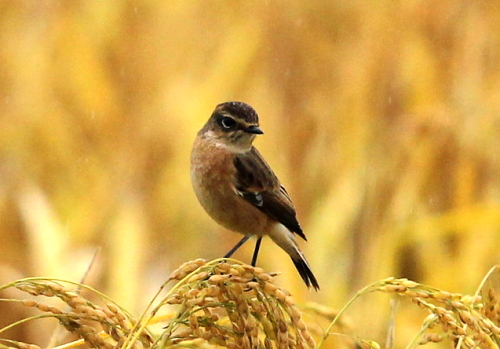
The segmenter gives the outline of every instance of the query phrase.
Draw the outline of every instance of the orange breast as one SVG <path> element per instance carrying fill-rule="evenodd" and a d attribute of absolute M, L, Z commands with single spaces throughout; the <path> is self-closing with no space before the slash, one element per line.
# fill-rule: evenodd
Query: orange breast
<path fill-rule="evenodd" d="M 216 146 L 198 138 L 194 145 L 191 157 L 191 175 L 193 187 L 197 197 L 200 203 L 207 213 L 218 223 L 228 229 L 238 233 L 245 234 L 263 235 L 267 234 L 273 223 L 268 217 L 254 206 L 237 194 L 234 186 L 236 170 L 233 163 L 234 153 L 231 152 L 224 148 Z"/>

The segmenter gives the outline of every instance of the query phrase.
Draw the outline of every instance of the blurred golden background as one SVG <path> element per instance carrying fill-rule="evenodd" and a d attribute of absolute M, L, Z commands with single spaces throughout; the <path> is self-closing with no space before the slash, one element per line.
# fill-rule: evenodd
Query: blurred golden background
<path fill-rule="evenodd" d="M 255 143 L 282 181 L 295 203 L 308 243 L 300 243 L 322 288 L 317 294 L 306 289 L 287 255 L 265 239 L 258 262 L 263 269 L 282 272 L 278 283 L 291 291 L 299 304 L 314 301 L 338 310 L 361 287 L 388 276 L 405 277 L 453 292 L 472 294 L 488 269 L 498 262 L 500 239 L 500 7 L 497 1 L 294 1 L 77 1 L 5 0 L 0 3 L 0 276 L 1 284 L 26 276 L 55 277 L 80 281 L 97 249 L 101 248 L 85 282 L 103 292 L 134 313 L 138 313 L 170 273 L 183 262 L 197 258 L 220 258 L 241 238 L 217 226 L 200 207 L 192 191 L 189 174 L 189 158 L 192 141 L 218 102 L 241 100 L 257 109 L 264 133 Z M 359 299 L 348 313 L 353 335 L 383 341 L 388 324 L 389 296 L 375 295 Z M 410 304 L 400 304 L 397 311 L 404 314 L 396 337 L 403 343 L 418 330 L 424 316 Z M 20 334 L 35 342 L 49 335 L 34 326 Z M 20 316 L 1 303 L 1 326 Z M 249 263 L 254 243 L 248 243 L 234 257 Z"/>

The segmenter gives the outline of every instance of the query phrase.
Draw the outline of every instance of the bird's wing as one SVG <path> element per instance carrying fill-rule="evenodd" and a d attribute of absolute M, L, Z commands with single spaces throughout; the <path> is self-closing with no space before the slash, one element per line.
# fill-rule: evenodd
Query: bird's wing
<path fill-rule="evenodd" d="M 235 184 L 235 188 L 238 195 L 272 218 L 281 223 L 291 231 L 306 240 L 306 238 L 296 218 L 296 213 L 292 202 L 284 187 L 280 185 L 279 181 L 269 166 L 254 146 L 247 153 L 235 155 L 234 164 L 236 169 Z"/>

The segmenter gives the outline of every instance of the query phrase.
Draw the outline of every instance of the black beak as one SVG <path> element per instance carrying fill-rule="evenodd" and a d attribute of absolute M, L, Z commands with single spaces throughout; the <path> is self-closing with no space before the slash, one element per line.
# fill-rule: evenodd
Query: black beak
<path fill-rule="evenodd" d="M 262 134 L 264 133 L 259 127 L 255 125 L 252 125 L 248 127 L 244 130 L 246 133 L 257 134 Z"/>

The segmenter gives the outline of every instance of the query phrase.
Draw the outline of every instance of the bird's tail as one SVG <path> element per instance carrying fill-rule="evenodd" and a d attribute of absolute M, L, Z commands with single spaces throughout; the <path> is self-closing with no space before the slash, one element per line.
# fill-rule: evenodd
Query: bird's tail
<path fill-rule="evenodd" d="M 300 250 L 296 251 L 301 255 L 301 258 L 296 258 L 291 256 L 291 258 L 295 266 L 303 280 L 308 288 L 312 286 L 317 292 L 320 288 L 316 278 L 312 272 L 309 266 L 307 261 Z"/>
<path fill-rule="evenodd" d="M 312 287 L 316 290 L 320 290 L 319 284 L 310 267 L 305 257 L 299 248 L 295 240 L 293 233 L 289 231 L 286 227 L 281 224 L 277 224 L 273 230 L 269 234 L 273 241 L 289 254 L 296 268 L 307 287 Z"/>

